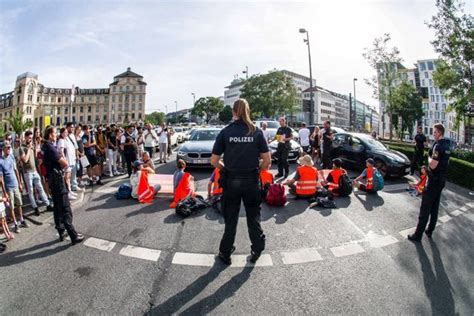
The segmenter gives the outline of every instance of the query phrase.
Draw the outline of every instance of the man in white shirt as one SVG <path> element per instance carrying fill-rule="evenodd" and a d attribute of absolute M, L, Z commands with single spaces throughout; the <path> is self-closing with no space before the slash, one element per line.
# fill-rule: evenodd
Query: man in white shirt
<path fill-rule="evenodd" d="M 164 123 L 163 123 L 158 131 L 159 137 L 158 144 L 159 142 L 160 159 L 159 163 L 163 163 L 162 162 L 166 163 L 167 154 L 168 138 L 168 130 Z"/>
<path fill-rule="evenodd" d="M 77 161 L 78 157 L 77 153 L 78 147 L 77 141 L 75 135 L 75 127 L 74 123 L 70 122 L 66 124 L 66 128 L 68 132 L 68 136 L 66 139 L 66 143 L 67 145 L 66 149 L 70 158 L 74 157 L 74 163 L 72 164 L 71 165 L 72 159 L 70 163 L 68 157 L 68 162 L 71 168 L 71 190 L 75 192 L 78 188 L 77 175 Z M 69 155 L 70 150 L 71 154 Z"/>
<path fill-rule="evenodd" d="M 156 133 L 151 127 L 152 126 L 149 123 L 145 124 L 145 129 L 143 133 L 144 144 L 144 148 L 149 154 L 151 159 L 153 159 L 153 155 L 154 149 L 158 140 L 158 137 Z"/>
<path fill-rule="evenodd" d="M 265 139 L 267 142 L 268 143 L 272 142 L 271 141 L 271 136 L 270 132 L 267 128 L 267 122 L 263 122 L 262 125 L 262 129 L 263 135 Z"/>
<path fill-rule="evenodd" d="M 302 123 L 302 127 L 299 131 L 300 146 L 301 145 L 303 149 L 303 155 L 308 153 L 310 145 L 310 138 L 309 140 L 310 134 L 310 130 L 306 127 L 306 123 Z"/>

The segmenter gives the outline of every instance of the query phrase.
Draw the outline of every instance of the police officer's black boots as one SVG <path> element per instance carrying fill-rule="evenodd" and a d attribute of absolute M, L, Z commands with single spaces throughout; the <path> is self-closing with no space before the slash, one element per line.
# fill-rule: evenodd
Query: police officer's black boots
<path fill-rule="evenodd" d="M 221 252 L 219 252 L 218 257 L 223 263 L 227 265 L 231 265 L 232 261 L 231 262 L 231 257 L 229 254 L 228 256 L 224 254 Z M 231 254 L 235 251 L 236 248 L 234 247 L 236 246 L 232 247 L 230 255 Z"/>
<path fill-rule="evenodd" d="M 253 251 L 251 251 L 251 256 L 250 254 L 249 262 L 253 263 L 254 264 L 255 264 L 257 260 L 258 260 L 261 255 L 261 253 L 257 253 Z"/>

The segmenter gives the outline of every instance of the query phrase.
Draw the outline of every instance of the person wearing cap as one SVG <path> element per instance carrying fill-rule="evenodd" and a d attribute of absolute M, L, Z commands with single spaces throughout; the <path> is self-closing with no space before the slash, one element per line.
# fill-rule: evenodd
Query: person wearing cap
<path fill-rule="evenodd" d="M 62 157 L 55 145 L 57 137 L 55 126 L 48 126 L 44 132 L 44 139 L 45 141 L 41 148 L 44 154 L 44 163 L 47 171 L 48 181 L 52 195 L 54 207 L 54 218 L 55 226 L 58 232 L 60 241 L 64 241 L 64 234 L 66 230 L 73 245 L 82 242 L 84 238 L 84 236 L 76 231 L 73 225 L 73 216 L 69 198 L 68 197 L 68 190 L 64 180 L 64 169 L 67 169 L 69 165 L 66 159 Z"/>
<path fill-rule="evenodd" d="M 333 193 L 334 195 L 338 195 L 340 191 L 339 192 L 339 187 L 340 177 L 345 174 L 347 173 L 345 169 L 342 168 L 342 160 L 338 158 L 334 159 L 333 160 L 333 167 L 326 179 L 322 184 L 323 186 L 327 187 L 329 191 Z"/>
<path fill-rule="evenodd" d="M 374 174 L 376 170 L 374 166 L 375 162 L 372 158 L 368 158 L 366 161 L 366 169 L 353 181 L 353 185 L 359 189 L 360 190 L 369 193 L 375 193 L 377 190 L 377 184 L 374 180 Z M 366 179 L 365 183 L 360 180 L 364 179 L 365 178 Z"/>
<path fill-rule="evenodd" d="M 3 154 L 0 158 L 0 181 L 4 198 L 5 196 L 10 205 L 11 217 L 13 220 L 14 227 L 13 231 L 16 233 L 20 233 L 20 226 L 26 228 L 30 226 L 25 221 L 23 217 L 22 206 L 22 197 L 21 193 L 22 189 L 19 173 L 16 166 L 15 159 L 11 153 L 12 148 L 11 143 L 6 139 L 3 144 Z M 14 214 L 16 209 L 18 217 Z M 19 218 L 19 224 L 17 218 Z"/>
<path fill-rule="evenodd" d="M 290 189 L 290 193 L 302 198 L 309 198 L 314 197 L 317 191 L 318 181 L 318 171 L 314 164 L 312 159 L 310 155 L 306 154 L 298 159 L 298 164 L 300 164 L 296 171 L 295 176 L 291 179 L 285 181 L 282 185 L 287 185 Z"/>
<path fill-rule="evenodd" d="M 138 199 L 138 188 L 141 175 L 141 172 L 145 172 L 149 174 L 153 174 L 155 173 L 154 169 L 144 165 L 142 160 L 135 160 L 133 163 L 133 172 L 131 176 L 130 177 L 130 185 L 132 189 L 131 195 L 133 199 Z M 162 187 L 158 184 L 154 186 L 153 185 L 154 194 L 156 194 L 161 188 Z"/>

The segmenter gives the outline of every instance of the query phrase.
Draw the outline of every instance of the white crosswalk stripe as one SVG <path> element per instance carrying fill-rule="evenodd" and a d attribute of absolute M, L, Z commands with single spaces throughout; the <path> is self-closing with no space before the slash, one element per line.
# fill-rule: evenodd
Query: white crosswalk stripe
<path fill-rule="evenodd" d="M 157 262 L 159 258 L 162 251 L 154 249 L 140 247 L 129 245 L 128 245 L 124 247 L 119 251 L 119 254 L 130 257 L 132 257 L 145 260 L 153 261 Z"/>
<path fill-rule="evenodd" d="M 211 254 L 188 253 L 178 252 L 173 256 L 172 264 L 180 265 L 197 266 L 204 266 L 209 267 L 214 266 L 217 259 L 215 255 Z M 243 267 L 256 266 L 257 267 L 272 266 L 273 264 L 270 254 L 263 254 L 256 263 L 255 265 L 247 262 L 248 255 L 231 255 L 232 263 L 231 267 Z"/>
<path fill-rule="evenodd" d="M 330 248 L 331 251 L 335 257 L 342 257 L 351 255 L 361 253 L 365 251 L 359 244 L 346 244 L 348 245 L 344 245 L 336 247 Z"/>
<path fill-rule="evenodd" d="M 93 248 L 104 251 L 109 252 L 115 247 L 116 243 L 102 239 L 91 237 L 89 237 L 84 243 L 84 245 Z"/>
<path fill-rule="evenodd" d="M 322 256 L 319 253 L 316 249 L 308 248 L 304 249 L 300 249 L 295 251 L 285 252 L 281 252 L 282 259 L 283 263 L 288 265 L 293 264 L 298 264 L 302 263 L 313 262 L 323 260 Z"/>
<path fill-rule="evenodd" d="M 438 220 L 443 223 L 445 223 L 451 220 L 453 218 L 448 215 L 445 215 L 440 217 L 439 216 Z"/>

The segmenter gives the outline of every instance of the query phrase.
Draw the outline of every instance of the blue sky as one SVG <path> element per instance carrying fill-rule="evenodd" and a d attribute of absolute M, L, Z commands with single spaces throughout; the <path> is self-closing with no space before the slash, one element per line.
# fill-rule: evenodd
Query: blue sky
<path fill-rule="evenodd" d="M 430 44 L 433 34 L 424 24 L 435 12 L 434 1 L 313 1 L 307 2 L 285 1 L 113 1 L 109 0 L 67 1 L 45 1 L 0 0 L 0 93 L 11 91 L 17 75 L 27 71 L 37 73 L 42 84 L 52 87 L 69 87 L 73 84 L 85 88 L 108 87 L 113 77 L 129 68 L 143 75 L 147 84 L 147 112 L 154 110 L 174 109 L 174 100 L 178 101 L 178 108 L 191 107 L 193 91 L 198 96 L 221 96 L 227 84 L 248 65 L 250 74 L 263 73 L 275 68 L 284 69 L 308 75 L 307 51 L 298 28 L 303 27 L 309 29 L 313 61 L 313 74 L 319 85 L 338 92 L 347 93 L 352 91 L 352 78 L 358 76 L 357 97 L 371 104 L 378 104 L 371 97 L 371 91 L 360 79 L 371 77 L 372 71 L 362 56 L 363 48 L 370 46 L 373 38 L 387 32 L 392 33 L 393 43 L 399 47 L 406 65 L 410 67 L 416 60 L 437 57 Z M 472 11 L 474 5 L 468 4 L 467 10 Z"/>

